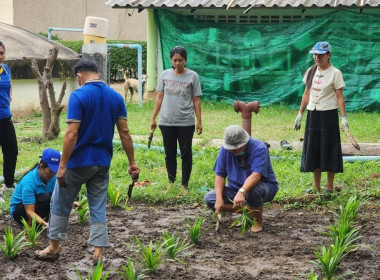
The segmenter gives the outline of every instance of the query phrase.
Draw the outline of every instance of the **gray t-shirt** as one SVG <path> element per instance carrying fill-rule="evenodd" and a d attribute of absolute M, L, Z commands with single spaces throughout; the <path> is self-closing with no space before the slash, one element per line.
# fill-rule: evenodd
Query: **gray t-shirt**
<path fill-rule="evenodd" d="M 190 126 L 195 124 L 193 97 L 202 95 L 198 74 L 192 70 L 186 69 L 185 73 L 181 75 L 174 75 L 174 69 L 168 69 L 163 72 L 155 90 L 165 93 L 164 95 L 160 110 L 159 125 L 168 126 Z"/>

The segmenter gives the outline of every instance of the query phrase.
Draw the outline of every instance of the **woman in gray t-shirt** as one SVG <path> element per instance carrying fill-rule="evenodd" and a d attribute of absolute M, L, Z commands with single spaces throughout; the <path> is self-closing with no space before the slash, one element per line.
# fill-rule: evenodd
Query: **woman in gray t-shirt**
<path fill-rule="evenodd" d="M 157 127 L 156 117 L 160 111 L 159 126 L 163 136 L 163 140 L 165 151 L 165 159 L 169 182 L 169 188 L 172 187 L 176 179 L 177 159 L 177 140 L 180 148 L 182 163 L 182 192 L 186 194 L 192 167 L 192 141 L 195 128 L 199 136 L 202 132 L 201 107 L 201 91 L 199 78 L 196 72 L 186 68 L 187 56 L 187 52 L 185 48 L 176 46 L 170 52 L 170 57 L 172 64 L 172 69 L 168 69 L 164 71 L 156 87 L 157 95 L 151 121 L 151 130 Z M 194 112 L 197 120 L 195 127 Z"/>

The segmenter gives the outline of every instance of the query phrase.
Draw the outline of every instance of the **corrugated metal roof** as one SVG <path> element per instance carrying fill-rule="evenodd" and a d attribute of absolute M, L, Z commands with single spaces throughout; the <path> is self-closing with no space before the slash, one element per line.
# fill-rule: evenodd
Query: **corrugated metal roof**
<path fill-rule="evenodd" d="M 260 8 L 274 8 L 278 7 L 282 8 L 287 7 L 303 7 L 307 8 L 312 7 L 324 8 L 339 7 L 380 7 L 380 0 L 108 0 L 106 5 L 116 8 L 120 7 L 131 8 L 150 8 L 154 9 L 165 8 L 194 8 L 198 9 L 205 8 L 222 8 L 226 9 L 227 7 L 234 8 L 247 8 L 251 7 Z"/>

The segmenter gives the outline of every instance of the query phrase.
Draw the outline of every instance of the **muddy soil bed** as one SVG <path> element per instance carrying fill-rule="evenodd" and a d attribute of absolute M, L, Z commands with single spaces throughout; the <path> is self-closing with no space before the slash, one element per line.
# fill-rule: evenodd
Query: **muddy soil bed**
<path fill-rule="evenodd" d="M 145 244 L 151 240 L 155 243 L 162 235 L 162 230 L 167 230 L 171 233 L 175 232 L 184 238 L 188 230 L 186 218 L 193 220 L 195 215 L 208 216 L 204 226 L 209 228 L 200 239 L 200 243 L 188 250 L 192 254 L 184 258 L 186 265 L 171 261 L 165 261 L 155 273 L 149 275 L 149 279 L 261 279 L 309 279 L 304 275 L 309 273 L 313 265 L 308 261 L 315 260 L 314 251 L 318 245 L 330 245 L 330 239 L 322 234 L 329 224 L 333 223 L 334 214 L 326 212 L 313 212 L 302 209 L 287 211 L 275 204 L 264 212 L 265 226 L 260 234 L 247 233 L 241 238 L 239 228 L 229 228 L 235 217 L 230 215 L 223 216 L 223 223 L 217 233 L 210 214 L 201 207 L 177 206 L 168 206 L 158 205 L 149 207 L 141 204 L 132 204 L 133 210 L 128 212 L 120 208 L 108 208 L 110 247 L 105 250 L 105 271 L 121 270 L 121 264 L 126 264 L 126 257 L 136 257 L 126 243 L 136 246 L 135 235 Z M 78 279 L 74 267 L 81 271 L 82 275 L 87 275 L 88 268 L 92 267 L 91 259 L 92 247 L 87 245 L 89 226 L 79 225 L 77 217 L 73 216 L 70 223 L 69 237 L 62 245 L 60 258 L 54 262 L 46 262 L 34 259 L 34 249 L 24 248 L 16 259 L 8 260 L 0 253 L 0 279 L 6 280 L 11 279 Z M 356 271 L 355 275 L 343 279 L 380 279 L 380 211 L 379 207 L 370 207 L 362 210 L 360 221 L 361 227 L 361 243 L 371 246 L 372 250 L 366 248 L 362 248 L 346 257 L 339 272 L 351 270 Z M 4 215 L 0 221 L 0 232 L 2 237 L 5 227 L 11 225 L 16 233 L 22 229 L 15 223 L 10 221 L 9 215 Z M 42 249 L 47 245 L 48 241 L 44 232 L 36 249 Z M 121 279 L 119 275 L 113 272 L 108 279 Z"/>

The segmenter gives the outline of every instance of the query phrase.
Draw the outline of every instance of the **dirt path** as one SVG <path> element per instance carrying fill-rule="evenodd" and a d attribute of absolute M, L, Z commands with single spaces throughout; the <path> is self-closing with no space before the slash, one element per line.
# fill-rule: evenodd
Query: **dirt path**
<path fill-rule="evenodd" d="M 302 209 L 284 212 L 277 204 L 264 212 L 265 226 L 263 232 L 259 234 L 247 233 L 241 238 L 239 228 L 229 228 L 234 218 L 231 214 L 225 216 L 219 232 L 215 231 L 208 211 L 201 207 L 183 207 L 147 206 L 136 204 L 130 212 L 120 209 L 108 208 L 110 247 L 105 250 L 105 271 L 121 270 L 121 264 L 126 264 L 126 257 L 136 257 L 126 243 L 136 247 L 135 235 L 146 245 L 151 240 L 155 243 L 162 235 L 162 230 L 167 230 L 171 233 L 175 232 L 184 238 L 188 230 L 186 218 L 193 220 L 196 215 L 207 216 L 205 227 L 210 227 L 200 239 L 200 243 L 190 249 L 191 255 L 184 258 L 187 264 L 183 266 L 177 262 L 167 261 L 148 279 L 261 279 L 309 279 L 303 275 L 309 273 L 312 266 L 309 261 L 315 259 L 313 252 L 318 245 L 328 245 L 330 240 L 321 234 L 333 220 L 334 216 L 330 213 L 319 214 Z M 0 254 L 0 276 L 3 280 L 18 279 L 78 279 L 74 270 L 76 266 L 84 276 L 91 265 L 92 248 L 87 245 L 89 226 L 78 225 L 78 219 L 74 216 L 71 221 L 68 241 L 64 242 L 59 260 L 53 263 L 33 259 L 34 250 L 26 249 L 13 261 L 5 259 L 4 255 Z M 343 271 L 356 270 L 356 275 L 344 279 L 380 279 L 379 261 L 380 257 L 380 213 L 379 206 L 363 210 L 361 224 L 362 243 L 372 246 L 373 251 L 363 248 L 349 255 L 342 266 Z M 0 232 L 3 233 L 6 226 L 10 225 L 15 229 L 20 229 L 15 223 L 10 221 L 9 216 L 2 216 L 0 223 Z M 38 248 L 46 247 L 47 239 L 44 233 Z M 108 279 L 122 279 L 116 273 L 112 273 Z"/>

